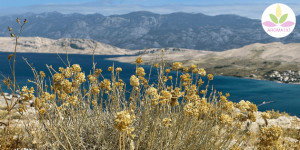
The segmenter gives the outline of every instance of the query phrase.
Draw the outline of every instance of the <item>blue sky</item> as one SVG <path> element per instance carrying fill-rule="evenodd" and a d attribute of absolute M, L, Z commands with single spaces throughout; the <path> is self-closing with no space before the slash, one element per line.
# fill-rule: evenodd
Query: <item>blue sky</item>
<path fill-rule="evenodd" d="M 63 13 L 84 13 L 82 14 L 100 13 L 104 15 L 121 14 L 128 13 L 134 11 L 149 11 L 157 13 L 163 14 L 181 11 L 181 12 L 198 13 L 203 13 L 208 15 L 229 14 L 234 14 L 243 16 L 251 18 L 260 18 L 263 11 L 267 6 L 279 2 L 289 5 L 294 11 L 296 15 L 300 15 L 300 0 L 231 0 L 164 0 L 0 0 L 0 15 L 4 15 L 11 14 L 31 12 L 36 13 L 56 11 Z"/>

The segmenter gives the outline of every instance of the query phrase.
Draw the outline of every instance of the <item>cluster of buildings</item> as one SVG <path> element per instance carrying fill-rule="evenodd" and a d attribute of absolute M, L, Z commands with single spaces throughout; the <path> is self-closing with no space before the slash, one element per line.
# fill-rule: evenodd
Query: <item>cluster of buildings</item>
<path fill-rule="evenodd" d="M 287 71 L 281 72 L 277 71 L 273 71 L 265 75 L 265 78 L 269 79 L 267 80 L 277 81 L 285 83 L 300 83 L 300 71 L 296 71 L 288 70 Z"/>

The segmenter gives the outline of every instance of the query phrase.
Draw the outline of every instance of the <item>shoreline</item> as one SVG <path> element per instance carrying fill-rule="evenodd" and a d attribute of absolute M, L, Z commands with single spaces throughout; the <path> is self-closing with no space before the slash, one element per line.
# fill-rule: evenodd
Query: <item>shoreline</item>
<path fill-rule="evenodd" d="M 300 81 L 299 83 L 287 83 L 279 81 L 270 80 L 257 78 L 245 77 L 237 76 L 226 76 L 228 77 L 234 77 L 238 78 L 249 79 L 263 81 L 267 81 L 283 84 L 289 84 L 300 85 Z M 227 75 L 215 75 L 218 76 L 225 76 Z"/>
<path fill-rule="evenodd" d="M 208 72 L 214 74 L 216 76 L 232 77 L 239 78 L 247 79 L 260 80 L 274 82 L 284 84 L 289 84 L 300 85 L 300 81 L 299 83 L 291 83 L 293 82 L 288 83 L 279 81 L 264 79 L 266 78 L 257 78 L 244 76 L 240 76 L 232 75 L 234 76 L 228 75 L 219 74 L 215 74 L 212 72 Z M 119 62 L 124 63 L 135 64 L 134 61 L 123 61 L 125 60 L 121 58 L 124 56 L 117 56 L 114 58 L 108 58 L 105 60 L 110 60 Z M 151 62 L 146 61 L 145 63 L 144 61 L 144 65 L 148 65 L 149 67 L 150 63 Z M 118 57 L 122 59 L 115 58 Z M 133 58 L 132 60 L 134 60 Z M 184 63 L 183 65 L 185 65 Z M 204 69 L 206 69 L 205 67 Z"/>

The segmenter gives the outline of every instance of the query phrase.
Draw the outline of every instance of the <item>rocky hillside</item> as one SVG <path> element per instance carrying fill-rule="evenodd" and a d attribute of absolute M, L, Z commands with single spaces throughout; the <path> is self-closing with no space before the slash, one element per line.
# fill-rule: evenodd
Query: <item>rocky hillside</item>
<path fill-rule="evenodd" d="M 46 38 L 34 37 L 21 37 L 18 43 L 18 52 L 22 52 L 43 53 L 66 53 L 66 49 L 68 53 L 77 54 L 93 54 L 93 50 L 95 50 L 95 54 L 100 55 L 121 55 L 128 54 L 132 53 L 128 50 L 119 48 L 91 40 L 81 39 L 62 39 L 54 40 Z M 14 48 L 15 42 L 14 38 L 8 37 L 0 37 L 0 51 L 5 52 L 13 52 Z"/>
<path fill-rule="evenodd" d="M 285 43 L 298 42 L 300 39 L 300 26 L 297 24 L 293 33 L 287 37 L 280 39 L 272 38 L 263 31 L 260 20 L 246 18 L 234 15 L 225 15 L 209 16 L 199 13 L 197 14 L 187 13 L 157 14 L 149 12 L 133 12 L 128 14 L 105 16 L 98 14 L 83 15 L 81 14 L 64 14 L 53 12 L 52 13 L 32 14 L 25 14 L 17 16 L 10 16 L 0 17 L 0 36 L 10 36 L 6 26 L 13 26 L 15 29 L 15 20 L 18 16 L 21 19 L 27 18 L 28 22 L 24 29 L 24 36 L 33 37 L 39 36 L 53 39 L 66 38 L 71 38 L 90 39 L 122 48 L 129 49 L 159 48 L 166 47 L 175 47 L 202 50 L 209 50 L 218 51 L 236 48 L 255 43 L 260 43 L 281 42 Z M 300 16 L 296 17 L 299 21 Z"/>
<path fill-rule="evenodd" d="M 169 48 L 165 50 L 164 59 L 170 64 L 175 61 L 179 61 L 184 62 L 184 65 L 187 66 L 191 64 L 197 64 L 201 67 L 206 68 L 210 72 L 219 75 L 223 75 L 245 77 L 252 77 L 261 79 L 263 78 L 267 78 L 265 75 L 274 70 L 279 71 L 285 71 L 289 70 L 300 71 L 300 43 L 295 43 L 285 44 L 277 42 L 265 44 L 257 43 L 245 46 L 241 48 L 218 52 L 174 48 Z M 161 59 L 161 49 L 149 49 L 142 57 L 145 63 L 153 64 Z M 126 57 L 120 57 L 118 58 L 110 58 L 118 61 L 134 63 L 134 57 L 130 58 Z M 144 53 L 142 50 L 140 54 Z"/>

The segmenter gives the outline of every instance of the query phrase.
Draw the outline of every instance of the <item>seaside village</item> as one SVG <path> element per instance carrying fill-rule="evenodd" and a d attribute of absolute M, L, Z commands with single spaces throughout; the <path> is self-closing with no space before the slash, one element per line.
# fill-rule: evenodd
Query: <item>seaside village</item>
<path fill-rule="evenodd" d="M 266 77 L 266 78 L 272 81 L 277 81 L 285 83 L 300 83 L 300 71 L 296 71 L 288 70 L 286 71 L 281 72 L 277 71 L 272 71 L 264 76 Z"/>

